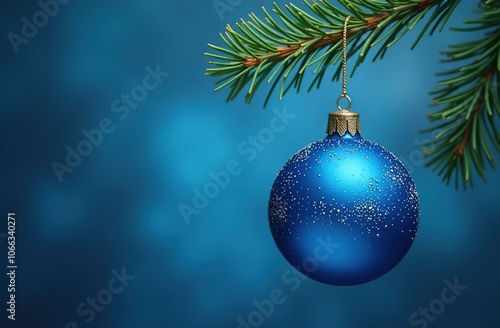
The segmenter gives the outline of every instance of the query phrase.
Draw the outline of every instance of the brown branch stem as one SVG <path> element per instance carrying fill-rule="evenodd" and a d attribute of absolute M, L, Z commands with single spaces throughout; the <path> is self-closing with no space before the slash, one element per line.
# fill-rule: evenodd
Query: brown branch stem
<path fill-rule="evenodd" d="M 376 29 L 378 25 L 390 16 L 394 12 L 386 12 L 365 19 L 365 25 L 360 27 L 352 28 L 347 30 L 347 36 L 348 38 L 354 33 L 360 30 L 364 30 L 368 31 Z M 283 47 L 277 47 L 276 51 L 280 53 L 273 57 L 268 58 L 268 61 L 279 61 L 285 59 L 300 49 L 302 44 L 312 40 L 310 39 L 305 39 L 296 44 Z M 413 12 L 418 13 L 429 7 L 434 5 L 442 0 L 421 0 L 414 8 L 402 10 L 391 20 L 390 24 L 403 18 L 409 12 Z M 342 41 L 343 33 L 342 31 L 338 33 L 327 35 L 310 46 L 308 47 L 307 51 L 313 51 L 319 48 Z M 242 61 L 244 67 L 256 67 L 262 62 L 262 58 L 248 57 Z M 269 52 L 261 55 L 265 56 L 273 54 L 275 52 Z"/>
<path fill-rule="evenodd" d="M 474 118 L 483 107 L 484 105 L 484 96 L 480 95 L 476 103 L 469 119 L 467 128 L 460 142 L 456 146 L 454 150 L 454 156 L 460 157 L 464 155 L 464 149 L 468 143 L 470 139 L 470 135 L 472 130 Z M 491 81 L 492 80 L 497 69 L 496 61 L 494 62 L 488 70 L 484 76 L 487 80 Z"/>

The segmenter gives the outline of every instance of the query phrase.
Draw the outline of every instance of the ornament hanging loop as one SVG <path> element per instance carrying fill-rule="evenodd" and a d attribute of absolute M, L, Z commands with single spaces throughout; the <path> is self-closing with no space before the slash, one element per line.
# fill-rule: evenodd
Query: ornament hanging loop
<path fill-rule="evenodd" d="M 337 100 L 337 106 L 340 111 L 346 110 L 347 112 L 351 108 L 352 102 L 350 97 L 346 94 L 342 94 Z M 346 99 L 348 103 L 346 108 L 343 108 L 341 105 L 341 101 L 344 99 Z"/>
<path fill-rule="evenodd" d="M 343 29 L 343 52 L 342 71 L 343 69 L 342 92 L 337 101 L 337 106 L 340 111 L 330 112 L 329 115 L 327 133 L 330 136 L 336 133 L 342 138 L 347 133 L 354 137 L 355 135 L 360 133 L 359 115 L 357 113 L 349 111 L 353 102 L 347 93 L 347 39 L 348 23 L 351 17 L 347 16 L 344 22 Z M 342 103 L 345 105 L 347 101 L 347 105 L 343 108 Z"/>
<path fill-rule="evenodd" d="M 347 16 L 344 22 L 343 31 L 343 60 L 342 64 L 343 74 L 342 89 L 342 93 L 340 97 L 338 98 L 337 102 L 337 106 L 340 111 L 345 110 L 349 110 L 352 104 L 351 98 L 347 95 L 347 26 L 351 16 Z M 349 102 L 346 108 L 344 108 L 340 105 L 341 99 L 345 99 Z"/>

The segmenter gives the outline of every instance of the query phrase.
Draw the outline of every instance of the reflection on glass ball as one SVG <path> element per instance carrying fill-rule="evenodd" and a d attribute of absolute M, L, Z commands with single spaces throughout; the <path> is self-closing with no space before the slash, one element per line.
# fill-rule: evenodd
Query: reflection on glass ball
<path fill-rule="evenodd" d="M 348 133 L 343 136 L 336 133 L 310 144 L 292 156 L 280 171 L 272 187 L 268 209 L 269 223 L 275 243 L 287 261 L 304 274 L 320 282 L 336 285 L 354 285 L 364 283 L 380 277 L 398 264 L 408 251 L 416 235 L 419 217 L 419 206 L 417 190 L 413 180 L 404 166 L 392 153 L 374 142 L 364 139 L 358 134 L 352 136 Z"/>

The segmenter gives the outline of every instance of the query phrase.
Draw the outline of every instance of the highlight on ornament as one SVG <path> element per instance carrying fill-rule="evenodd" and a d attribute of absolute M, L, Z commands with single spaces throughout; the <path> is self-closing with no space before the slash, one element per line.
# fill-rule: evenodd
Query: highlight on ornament
<path fill-rule="evenodd" d="M 314 280 L 333 285 L 356 285 L 371 281 L 387 273 L 399 263 L 409 250 L 416 235 L 419 219 L 419 201 L 415 183 L 401 161 L 392 153 L 376 143 L 361 137 L 358 113 L 342 110 L 330 113 L 326 138 L 312 143 L 300 150 L 288 160 L 275 179 L 270 195 L 268 211 L 269 222 L 273 238 L 278 248 L 287 261 L 297 269 Z M 318 240 L 326 240 L 336 246 L 331 252 L 318 253 Z M 313 267 L 305 265 L 305 260 L 312 257 L 316 260 Z"/>

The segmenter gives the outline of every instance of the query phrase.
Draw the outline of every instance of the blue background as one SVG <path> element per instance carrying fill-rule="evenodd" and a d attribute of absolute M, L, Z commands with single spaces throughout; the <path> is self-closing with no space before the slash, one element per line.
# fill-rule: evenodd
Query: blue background
<path fill-rule="evenodd" d="M 207 42 L 221 44 L 218 35 L 227 23 L 232 23 L 263 6 L 271 7 L 271 1 L 243 1 L 219 17 L 211 2 L 130 0 L 117 3 L 97 1 L 70 1 L 26 44 L 21 44 L 16 55 L 7 38 L 9 32 L 20 34 L 23 15 L 30 19 L 41 7 L 34 1 L 1 3 L 1 104 L 1 190 L 0 233 L 6 232 L 8 211 L 17 213 L 17 320 L 6 324 L 13 327 L 63 327 L 72 320 L 81 327 L 238 327 L 237 317 L 248 318 L 256 308 L 253 302 L 268 300 L 273 289 L 281 290 L 286 300 L 263 319 L 262 327 L 410 327 L 409 315 L 439 298 L 447 280 L 468 286 L 429 327 L 500 327 L 499 294 L 500 174 L 489 171 L 487 185 L 478 180 L 475 190 L 464 192 L 445 185 L 422 162 L 418 144 L 430 137 L 417 132 L 429 126 L 426 118 L 432 98 L 427 94 L 438 81 L 433 73 L 449 68 L 438 61 L 447 44 L 478 36 L 447 31 L 423 39 L 415 51 L 408 51 L 419 31 L 412 31 L 389 51 L 385 59 L 372 64 L 368 59 L 348 83 L 353 109 L 360 113 L 364 137 L 383 145 L 406 163 L 418 187 L 421 205 L 421 217 L 418 235 L 409 253 L 395 269 L 374 282 L 352 287 L 330 286 L 304 279 L 295 290 L 281 276 L 292 269 L 275 247 L 267 222 L 267 200 L 275 175 L 290 156 L 308 143 L 324 137 L 328 111 L 333 111 L 341 84 L 325 82 L 320 90 L 288 96 L 281 102 L 274 97 L 265 111 L 261 108 L 266 91 L 262 89 L 250 107 L 241 99 L 226 105 L 227 90 L 213 93 L 215 79 L 205 77 Z M 109 118 L 116 128 L 70 173 L 60 183 L 50 164 L 65 161 L 66 145 L 75 148 L 84 138 L 82 130 L 96 129 L 103 118 Z M 187 225 L 178 208 L 181 203 L 191 205 L 194 188 L 202 189 L 211 179 L 208 173 L 222 171 L 231 159 L 240 163 L 241 170 Z M 142 83 L 148 66 L 170 73 L 124 120 L 110 109 L 113 101 Z M 89 297 L 95 297 L 122 268 L 135 277 L 88 325 L 75 309 Z M 274 115 L 274 108 L 297 116 L 250 160 L 238 150 L 239 145 L 266 128 Z M 1 326 L 6 322 L 6 241 L 1 239 Z M 458 26 L 477 2 L 462 1 L 447 26 Z"/>

